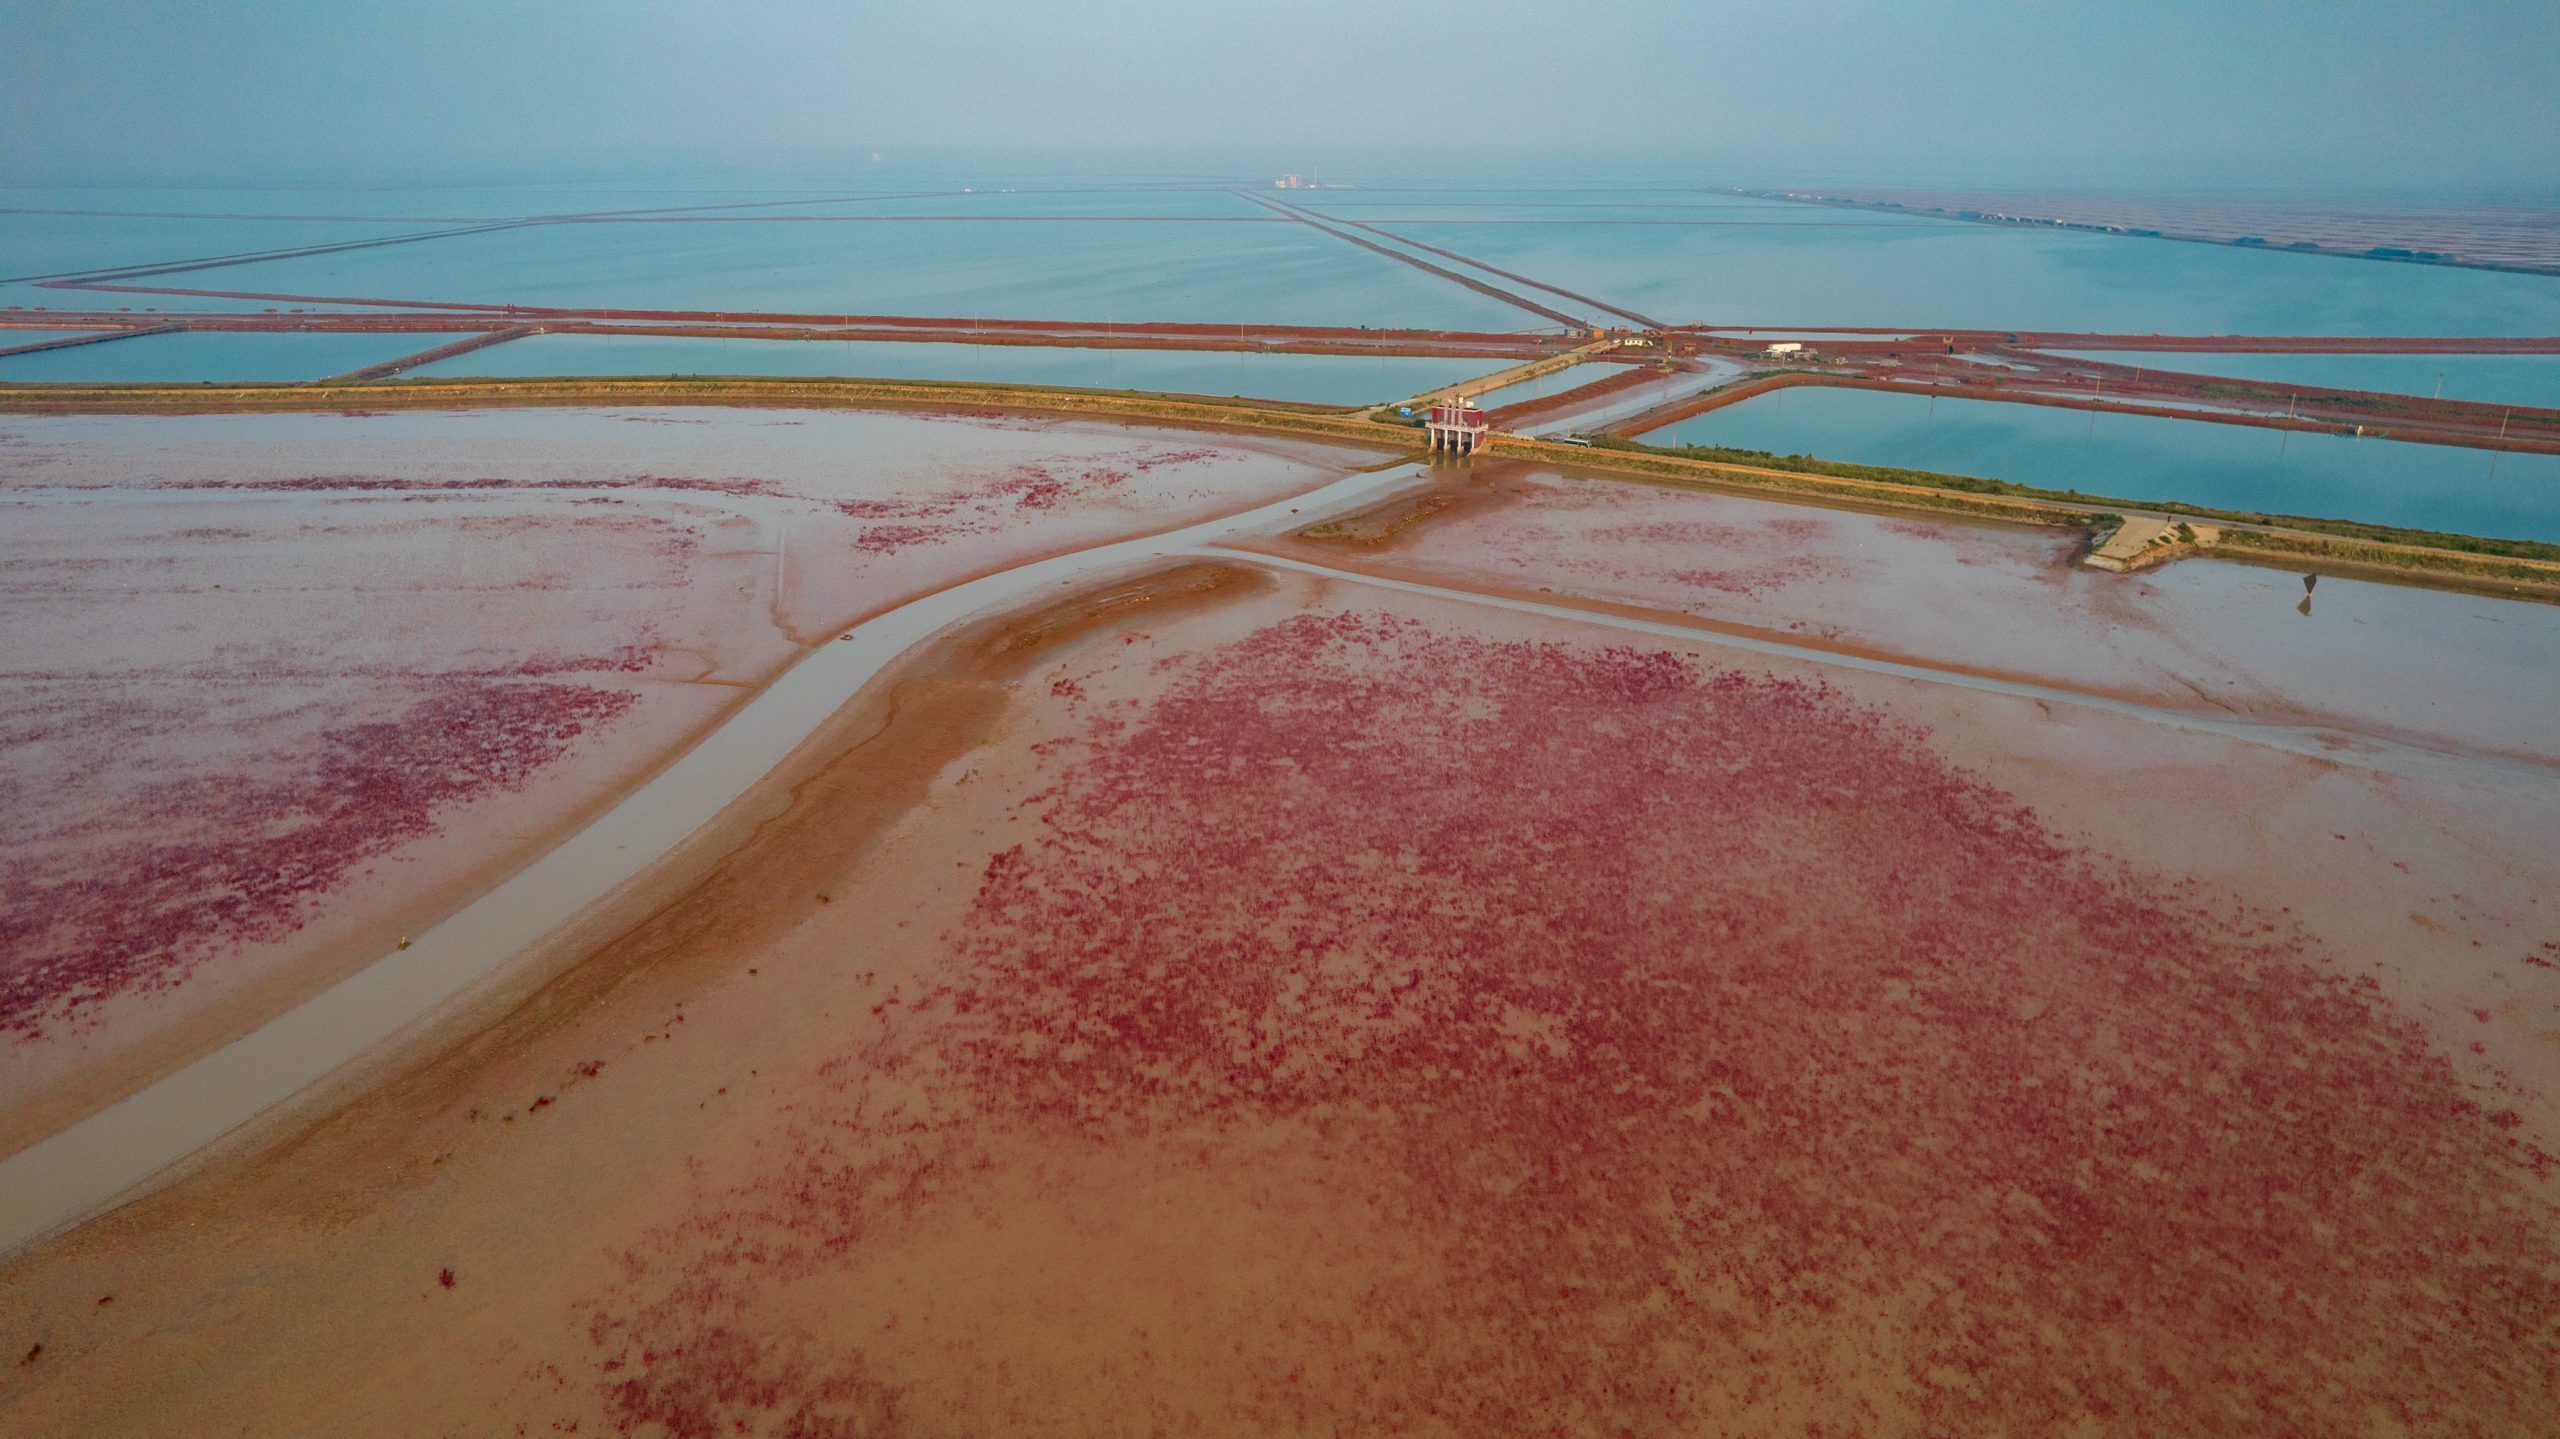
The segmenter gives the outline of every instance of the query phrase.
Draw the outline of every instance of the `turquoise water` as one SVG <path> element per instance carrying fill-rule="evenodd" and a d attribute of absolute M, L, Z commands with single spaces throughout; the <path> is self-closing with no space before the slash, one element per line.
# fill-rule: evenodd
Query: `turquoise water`
<path fill-rule="evenodd" d="M 1932 221 L 1808 206 L 1752 211 L 1756 219 L 1795 217 L 1790 223 L 1661 226 L 1584 224 L 1558 219 L 1532 223 L 1426 223 L 1395 226 L 1399 233 L 1671 322 L 1747 326 L 1976 327 L 2152 334 L 2560 334 L 2560 278 L 2287 254 L 2230 247 Z"/>
<path fill-rule="evenodd" d="M 123 218 L 236 218 L 338 222 L 351 220 L 416 225 L 470 223 L 544 215 L 603 214 L 637 211 L 708 213 L 940 213 L 1063 213 L 1252 214 L 1221 185 L 1068 185 L 1031 189 L 946 177 L 924 177 L 905 183 L 866 182 L 835 187 L 561 185 L 308 188 L 216 187 L 0 187 L 0 215 L 35 217 L 49 212 L 110 213 Z"/>
<path fill-rule="evenodd" d="M 695 223 L 568 223 L 449 237 L 427 242 L 235 266 L 159 282 L 190 288 L 504 305 L 1010 317 L 1029 319 L 1377 325 L 1503 331 L 1552 327 L 1545 320 L 1303 226 L 1289 223 L 828 221 L 778 223 L 713 219 Z M 236 308 L 237 301 L 170 299 L 173 308 Z M 39 291 L 53 307 L 82 304 L 76 291 Z"/>
<path fill-rule="evenodd" d="M 1488 360 L 946 344 L 696 339 L 678 336 L 538 335 L 424 366 L 414 374 L 445 377 L 476 376 L 722 374 L 969 380 L 1156 391 L 1349 405 L 1396 400 L 1504 367 L 1508 361 Z"/>
<path fill-rule="evenodd" d="M 296 259 L 258 261 L 145 281 L 175 287 L 500 305 L 1203 323 L 1403 326 L 1511 332 L 1550 328 L 1537 316 L 1270 213 L 1256 196 L 1364 221 L 1673 323 L 2195 333 L 2560 334 L 2560 280 L 1794 205 L 1608 176 L 1582 187 L 1487 183 L 1290 191 L 1193 179 L 1147 184 L 1059 174 L 1044 181 L 867 170 L 830 182 L 549 185 L 286 189 L 0 189 L 0 305 L 132 312 L 313 309 L 322 303 L 45 290 L 8 278 L 389 236 L 495 219 L 653 211 L 657 218 L 574 220 Z M 1991 406 L 1834 391 L 1759 400 L 1679 427 L 1684 438 L 1985 474 L 2080 490 L 2519 536 L 2553 537 L 2550 459 L 2475 452 L 2113 416 L 2019 407 Z M 1351 404 L 1400 399 L 1497 367 L 1492 362 L 545 335 L 434 366 L 433 375 L 713 372 L 1008 380 Z M 0 362 L 0 380 L 313 380 L 428 347 L 435 336 L 197 335 L 127 341 Z M 2428 393 L 2495 403 L 2560 405 L 2560 357 L 2124 356 L 2251 379 Z M 1579 372 L 1485 399 L 1494 405 L 1590 379 Z"/>
<path fill-rule="evenodd" d="M 1582 190 L 1488 187 L 1435 189 L 1409 188 L 1273 192 L 1273 197 L 1332 217 L 1387 225 L 1441 221 L 1504 223 L 1731 223 L 1774 218 L 1822 219 L 1826 213 L 1780 202 L 1716 194 L 1688 188 L 1609 188 Z M 1895 224 L 1897 217 L 1876 215 L 1875 221 Z M 1845 219 L 1869 218 L 1842 212 L 1829 212 Z"/>
<path fill-rule="evenodd" d="M 0 383 L 69 382 L 296 382 L 326 378 L 419 352 L 452 338 L 444 335 L 243 333 L 151 335 L 0 359 Z"/>
<path fill-rule="evenodd" d="M 109 326 L 89 329 L 64 330 L 60 329 L 26 329 L 0 328 L 0 352 L 26 345 L 48 343 L 53 341 L 90 336 L 109 332 Z"/>
<path fill-rule="evenodd" d="M 2059 408 L 1851 389 L 1807 388 L 1774 392 L 1641 435 L 1656 445 L 1704 444 L 1964 474 L 2124 499 L 2350 520 L 2507 538 L 2560 542 L 2560 456 L 2508 453 Z"/>
<path fill-rule="evenodd" d="M 2298 355 L 2141 352 L 2057 352 L 2094 360 L 2269 382 L 2428 396 L 2440 391 L 2444 398 L 2560 409 L 2560 355 Z"/>
<path fill-rule="evenodd" d="M 853 185 L 842 191 L 621 185 L 527 185 L 286 187 L 250 186 L 0 186 L 0 213 L 78 212 L 190 217 L 243 216 L 274 219 L 387 220 L 402 224 L 451 224 L 523 217 L 529 215 L 756 201 L 853 193 Z M 900 194 L 914 187 L 876 187 Z"/>
<path fill-rule="evenodd" d="M 1226 221 L 1290 223 L 1269 210 L 1239 198 L 1226 187 L 1158 187 L 1136 188 L 1074 187 L 1034 190 L 977 190 L 966 194 L 955 193 L 952 186 L 918 186 L 923 194 L 894 194 L 806 207 L 812 215 L 974 215 L 1032 217 L 1080 216 L 1177 217 Z"/>
<path fill-rule="evenodd" d="M 101 216 L 36 215 L 0 212 L 0 280 L 13 281 L 63 273 L 211 258 L 260 251 L 371 238 L 429 228 L 382 221 L 266 220 L 193 219 L 180 221 Z M 8 297 L 0 302 L 47 308 L 85 308 L 136 303 L 132 297 L 65 298 L 80 292 L 36 291 L 37 298 Z M 159 283 L 190 284 L 199 282 L 170 280 Z"/>
<path fill-rule="evenodd" d="M 1009 316 L 1066 319 L 1403 325 L 1506 330 L 1538 326 L 1533 316 L 1275 217 L 1228 188 L 1204 183 L 1005 185 L 942 177 L 868 177 L 841 190 L 630 186 L 350 190 L 0 189 L 0 278 L 201 257 L 400 233 L 477 219 L 720 205 L 648 222 L 579 222 L 208 271 L 159 282 L 182 287 L 540 305 Z M 1671 321 L 1770 326 L 1995 327 L 2171 333 L 2560 333 L 2560 279 L 1953 222 L 1710 194 L 1693 188 L 1499 186 L 1290 191 L 1241 184 L 1236 190 L 1379 223 L 1510 270 Z M 240 302 L 0 287 L 0 303 L 60 308 L 231 308 Z M 194 215 L 303 215 L 305 219 L 155 219 L 31 214 L 51 207 Z M 916 219 L 952 214 L 990 216 L 985 224 Z"/>

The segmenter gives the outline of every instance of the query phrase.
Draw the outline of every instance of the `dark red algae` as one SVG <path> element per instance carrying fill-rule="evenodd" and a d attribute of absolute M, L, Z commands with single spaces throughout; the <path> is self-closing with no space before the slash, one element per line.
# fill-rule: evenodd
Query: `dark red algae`
<path fill-rule="evenodd" d="M 0 859 L 0 1036 L 24 1040 L 79 1022 L 101 1002 L 117 995 L 168 990 L 225 946 L 281 939 L 300 927 L 317 898 L 358 868 L 436 830 L 440 810 L 489 792 L 517 789 L 591 730 L 621 715 L 639 698 L 633 691 L 496 676 L 418 676 L 424 691 L 394 717 L 329 730 L 296 773 L 263 780 L 221 774 L 159 785 L 104 820 L 113 834 L 144 836 L 101 847 L 72 832 L 39 835 Z M 617 656 L 606 667 L 634 668 Z"/>
<path fill-rule="evenodd" d="M 1094 459 L 1078 467 L 1027 461 L 1012 466 L 965 489 L 941 494 L 834 501 L 837 511 L 855 519 L 905 521 L 867 525 L 851 542 L 858 551 L 883 555 L 998 528 L 996 520 L 1006 509 L 1052 510 L 1064 499 L 1088 497 L 1117 488 L 1138 473 L 1217 458 L 1224 452 L 1211 448 L 1141 449 Z"/>
<path fill-rule="evenodd" d="M 872 1295 L 909 1366 L 811 1318 L 1029 1140 L 1053 1154 L 1184 1153 L 1205 1172 L 1298 1152 L 1327 1213 L 1358 1214 L 1380 1248 L 1349 1266 L 1352 1302 L 1278 1289 L 1214 1314 L 1215 1384 L 1152 1388 L 1164 1331 L 1078 1332 L 1059 1343 L 1125 1381 L 1127 1412 L 1163 1429 L 1486 1433 L 2509 1434 L 2560 1432 L 2560 1250 L 2532 1148 L 2481 1111 L 2447 1061 L 2364 982 L 2332 975 L 2291 928 L 2074 850 L 2008 796 L 1945 762 L 1921 733 L 1828 688 L 1636 649 L 1486 640 L 1399 618 L 1294 617 L 1170 666 L 1160 700 L 1088 715 L 1084 740 L 1047 749 L 1034 837 L 987 862 L 948 985 L 858 1027 L 829 1067 L 837 1102 L 794 1117 L 787 1162 L 648 1237 L 586 1314 L 600 1397 L 624 1433 L 885 1433 L 1004 1416 L 1036 1429 L 1046 1399 L 927 1296 Z"/>

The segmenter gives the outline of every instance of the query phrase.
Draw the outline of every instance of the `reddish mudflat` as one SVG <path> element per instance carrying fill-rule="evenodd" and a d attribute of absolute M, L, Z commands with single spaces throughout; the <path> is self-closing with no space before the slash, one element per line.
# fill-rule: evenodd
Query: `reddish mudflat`
<path fill-rule="evenodd" d="M 2004 675 L 2161 706 L 2272 723 L 2320 724 L 2560 763 L 2560 705 L 2552 702 L 2552 674 L 2560 669 L 2560 608 L 2328 577 L 2308 592 L 2299 573 L 2227 563 L 2184 563 L 2133 578 L 2089 571 L 2072 562 L 2086 540 L 2079 532 L 1834 510 L 1561 474 L 1538 466 L 1496 463 L 1444 488 L 1447 518 L 1397 531 L 1385 541 L 1298 549 L 1336 564 L 1497 592 L 1634 606 L 1787 640 L 1981 674 Z"/>
<path fill-rule="evenodd" d="M 1254 572 L 1244 563 L 1195 565 L 961 637 L 856 707 L 835 751 L 774 796 L 770 817 L 554 983 L 280 1148 L 227 1163 L 18 1258 L 0 1280 L 0 1334 L 43 1350 L 0 1380 L 0 1418 L 38 1432 L 143 1432 L 203 1412 L 273 1431 L 586 1433 L 1411 1432 L 2530 1433 L 2560 1420 L 2549 1107 L 2491 1053 L 2443 1039 L 2428 995 L 2504 983 L 2470 1032 L 2529 1038 L 2560 1014 L 2530 833 L 2556 810 L 2510 758 L 2374 751 L 2359 766 L 2113 711 L 1599 630 L 1573 621 Z M 2424 946 L 2334 943 L 2306 905 L 2389 864 L 2471 898 L 2429 914 L 2449 943 L 2499 936 L 2503 978 L 2415 974 Z M 2261 847 L 2200 799 L 2236 794 L 2296 821 L 2364 818 L 2366 834 Z"/>
<path fill-rule="evenodd" d="M 367 962 L 549 847 L 802 653 L 862 616 L 976 573 L 1250 504 L 1320 480 L 1331 456 L 1259 449 L 1217 437 L 987 418 L 613 412 L 12 420 L 0 427 L 0 595 L 10 637 L 0 696 L 0 1153 L 19 1147 Z"/>

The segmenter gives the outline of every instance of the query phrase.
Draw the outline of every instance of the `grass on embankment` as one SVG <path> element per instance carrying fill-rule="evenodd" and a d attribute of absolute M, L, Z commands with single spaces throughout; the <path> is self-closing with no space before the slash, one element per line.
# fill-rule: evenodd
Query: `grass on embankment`
<path fill-rule="evenodd" d="M 1858 464 L 1718 446 L 1656 446 L 1616 436 L 1594 436 L 1591 448 L 1673 457 L 1712 464 L 1784 471 L 1806 475 L 2088 506 L 2103 506 L 2169 512 L 2195 520 L 2278 527 L 2368 543 L 2452 551 L 2465 554 L 2560 563 L 2560 545 L 2536 541 L 2489 538 L 2333 519 L 2202 507 L 2179 501 L 2104 496 L 1949 473 Z"/>

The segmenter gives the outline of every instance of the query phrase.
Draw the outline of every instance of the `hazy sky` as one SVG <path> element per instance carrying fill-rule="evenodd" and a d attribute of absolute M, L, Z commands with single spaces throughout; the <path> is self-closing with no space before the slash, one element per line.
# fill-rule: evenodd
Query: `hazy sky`
<path fill-rule="evenodd" d="M 2560 0 L 2495 3 L 2323 0 L 2318 3 L 1636 3 L 1620 0 L 1392 3 L 1388 0 L 1053 0 L 1049 3 L 669 3 L 665 0 L 200 0 L 0 0 L 0 181 L 448 178 L 764 168 L 851 177 L 880 152 L 885 170 L 959 163 L 1020 174 L 1101 163 L 1175 171 L 1302 169 L 1413 175 L 1448 157 L 1474 171 L 1586 162 L 1744 183 L 1884 180 L 2175 185 L 2560 186 Z"/>

